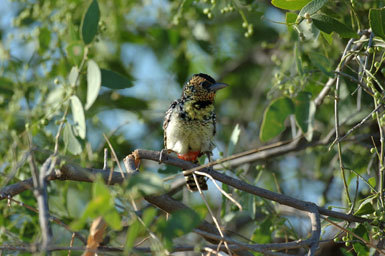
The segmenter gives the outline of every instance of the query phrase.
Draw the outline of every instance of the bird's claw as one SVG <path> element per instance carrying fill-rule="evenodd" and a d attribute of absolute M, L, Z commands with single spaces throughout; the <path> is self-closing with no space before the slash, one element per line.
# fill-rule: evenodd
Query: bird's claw
<path fill-rule="evenodd" d="M 167 150 L 163 149 L 160 151 L 159 161 L 158 159 L 159 164 L 161 164 L 163 160 L 163 156 L 164 152 L 165 151 Z"/>

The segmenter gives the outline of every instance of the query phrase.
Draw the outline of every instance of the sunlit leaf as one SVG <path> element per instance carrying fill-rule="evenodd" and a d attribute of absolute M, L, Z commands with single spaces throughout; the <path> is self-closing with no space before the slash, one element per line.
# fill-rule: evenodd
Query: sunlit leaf
<path fill-rule="evenodd" d="M 254 241 L 258 241 L 258 243 L 262 243 L 261 244 L 270 242 L 272 240 L 271 237 L 271 233 L 270 228 L 273 224 L 270 217 L 269 216 L 263 221 L 258 223 L 257 225 L 258 225 L 253 234 L 251 239 Z"/>
<path fill-rule="evenodd" d="M 51 32 L 47 27 L 43 27 L 39 29 L 39 53 L 42 54 L 48 49 L 49 49 L 49 45 L 51 41 Z"/>
<path fill-rule="evenodd" d="M 377 182 L 376 181 L 376 177 L 372 177 L 368 179 L 368 182 L 372 187 L 376 187 Z"/>
<path fill-rule="evenodd" d="M 101 69 L 101 74 L 102 80 L 101 85 L 112 89 L 122 89 L 132 87 L 133 85 L 132 81 L 120 74 L 111 70 Z"/>
<path fill-rule="evenodd" d="M 285 128 L 284 123 L 286 119 L 290 114 L 294 114 L 294 105 L 291 99 L 285 97 L 283 98 L 279 98 L 273 101 L 267 108 L 264 113 L 264 115 L 260 133 L 260 137 L 261 141 L 267 141 L 273 138 L 282 132 Z"/>
<path fill-rule="evenodd" d="M 86 223 L 88 219 L 93 219 L 100 216 L 104 218 L 104 219 L 111 228 L 115 230 L 121 230 L 121 219 L 118 213 L 115 208 L 114 199 L 111 195 L 109 190 L 100 177 L 99 176 L 93 184 L 92 190 L 93 192 L 92 200 L 89 202 L 80 218 L 71 223 L 71 227 L 75 230 L 79 230 L 83 228 Z"/>
<path fill-rule="evenodd" d="M 135 241 L 139 234 L 141 229 L 141 223 L 136 219 L 128 228 L 128 230 L 125 243 L 125 251 L 128 252 L 133 248 Z"/>
<path fill-rule="evenodd" d="M 76 41 L 71 43 L 66 47 L 66 51 L 69 59 L 72 63 L 74 65 L 79 66 L 83 58 L 84 52 L 84 47 L 81 41 Z"/>
<path fill-rule="evenodd" d="M 89 6 L 82 20 L 81 28 L 81 32 L 82 40 L 83 40 L 85 44 L 87 44 L 91 43 L 95 36 L 97 32 L 98 24 L 100 16 L 100 12 L 97 0 L 93 0 Z"/>
<path fill-rule="evenodd" d="M 63 98 L 65 94 L 65 89 L 62 87 L 58 87 L 49 92 L 48 96 L 46 97 L 45 106 L 47 110 L 47 118 L 51 118 L 58 113 L 59 113 L 60 109 L 60 106 L 63 102 Z"/>
<path fill-rule="evenodd" d="M 74 87 L 77 84 L 75 84 L 77 81 L 79 74 L 79 70 L 77 66 L 73 66 L 71 69 L 70 73 L 68 77 L 68 79 L 70 86 Z"/>
<path fill-rule="evenodd" d="M 121 222 L 121 218 L 119 214 L 116 210 L 117 209 L 111 208 L 111 210 L 106 212 L 103 216 L 106 222 L 112 229 L 116 230 L 120 230 L 122 226 Z"/>
<path fill-rule="evenodd" d="M 302 8 L 312 0 L 295 0 L 297 1 L 289 0 L 272 0 L 271 3 L 275 6 L 282 9 L 289 10 L 299 10 Z"/>
<path fill-rule="evenodd" d="M 101 72 L 97 64 L 93 60 L 89 60 L 88 62 L 87 71 L 87 98 L 85 108 L 87 110 L 90 108 L 95 101 L 99 93 L 101 85 Z"/>
<path fill-rule="evenodd" d="M 312 1 L 305 5 L 301 10 L 298 16 L 303 17 L 304 17 L 306 13 L 310 15 L 314 14 L 315 13 L 319 10 L 324 6 L 324 4 L 328 2 L 328 0 L 312 0 Z"/>
<path fill-rule="evenodd" d="M 238 141 L 241 131 L 239 127 L 239 124 L 236 124 L 231 135 L 227 154 L 230 155 L 233 153 L 235 146 L 238 142 Z"/>
<path fill-rule="evenodd" d="M 361 204 L 358 209 L 353 215 L 360 216 L 373 213 L 375 210 L 373 206 L 373 199 L 371 198 L 364 200 Z"/>
<path fill-rule="evenodd" d="M 72 95 L 70 99 L 73 118 L 75 123 L 74 126 L 73 126 L 77 134 L 80 138 L 85 139 L 86 133 L 86 124 L 84 112 L 83 107 L 79 99 L 76 95 Z"/>
<path fill-rule="evenodd" d="M 143 213 L 142 219 L 145 225 L 147 226 L 151 225 L 150 224 L 154 219 L 157 213 L 157 209 L 155 208 L 150 207 L 150 208 L 145 209 Z"/>
<path fill-rule="evenodd" d="M 322 31 L 320 31 L 321 34 L 323 38 L 327 41 L 329 45 L 331 45 L 333 41 L 333 33 L 331 33 L 329 34 Z"/>
<path fill-rule="evenodd" d="M 297 19 L 297 14 L 292 12 L 286 12 L 285 22 L 289 31 L 292 31 L 293 29 L 292 27 L 295 23 Z"/>
<path fill-rule="evenodd" d="M 65 146 L 69 152 L 75 155 L 79 154 L 82 152 L 82 148 L 81 145 L 75 136 L 74 137 L 73 131 L 71 125 L 67 123 L 64 128 L 63 133 L 63 138 Z"/>

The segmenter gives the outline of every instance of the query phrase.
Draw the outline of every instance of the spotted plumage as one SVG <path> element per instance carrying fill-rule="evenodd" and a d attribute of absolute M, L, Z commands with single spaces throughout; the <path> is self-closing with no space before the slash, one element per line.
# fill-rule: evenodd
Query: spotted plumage
<path fill-rule="evenodd" d="M 185 84 L 181 98 L 173 102 L 166 113 L 165 119 L 163 124 L 164 136 L 164 146 L 166 150 L 176 152 L 179 158 L 189 161 L 196 162 L 198 157 L 206 153 L 209 157 L 214 146 L 212 140 L 216 132 L 216 121 L 214 109 L 214 98 L 216 91 L 227 85 L 218 83 L 211 77 L 202 73 L 193 75 L 191 79 Z M 195 182 L 191 175 L 186 177 L 188 188 L 193 191 L 197 190 Z M 204 176 L 197 176 L 201 189 L 207 189 L 207 185 Z"/>

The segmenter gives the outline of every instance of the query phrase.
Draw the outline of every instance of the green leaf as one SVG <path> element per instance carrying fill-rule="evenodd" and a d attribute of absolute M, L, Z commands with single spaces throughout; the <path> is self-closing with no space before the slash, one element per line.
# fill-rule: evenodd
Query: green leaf
<path fill-rule="evenodd" d="M 88 204 L 85 209 L 81 217 L 77 220 L 71 223 L 71 228 L 78 230 L 83 228 L 88 219 L 93 219 L 97 217 L 102 216 L 110 227 L 115 230 L 121 230 L 121 220 L 120 216 L 116 210 L 114 203 L 114 199 L 111 195 L 109 190 L 102 179 L 99 176 L 94 183 L 92 189 L 93 193 L 92 200 Z"/>
<path fill-rule="evenodd" d="M 165 244 L 166 248 L 171 249 L 172 247 L 172 238 L 179 237 L 190 232 L 202 222 L 202 221 L 197 213 L 190 209 L 183 209 L 185 210 L 180 210 L 172 213 L 171 217 L 166 221 L 165 219 L 161 219 L 157 224 L 157 230 L 162 234 L 164 241 L 165 239 Z"/>
<path fill-rule="evenodd" d="M 70 74 L 68 76 L 68 80 L 71 87 L 73 87 L 77 84 L 75 84 L 77 81 L 79 74 L 79 70 L 77 66 L 73 66 L 71 69 Z"/>
<path fill-rule="evenodd" d="M 320 31 L 320 32 L 322 36 L 327 42 L 330 46 L 331 45 L 333 41 L 333 33 L 328 34 L 322 31 Z"/>
<path fill-rule="evenodd" d="M 77 41 L 70 43 L 66 48 L 66 50 L 67 54 L 73 65 L 78 66 L 79 66 L 83 58 L 84 52 L 84 48 L 83 44 L 79 41 Z"/>
<path fill-rule="evenodd" d="M 133 110 L 144 110 L 148 108 L 148 103 L 144 100 L 128 96 L 121 95 L 116 92 L 105 92 L 99 96 L 99 100 L 95 102 L 95 108 L 99 107 L 104 108 L 108 107 L 109 109 L 118 108 L 124 110 L 132 111 Z"/>
<path fill-rule="evenodd" d="M 301 56 L 300 50 L 298 44 L 299 43 L 295 43 L 294 48 L 294 53 L 296 62 L 297 70 L 300 75 L 303 75 L 304 74 L 303 70 L 303 66 Z"/>
<path fill-rule="evenodd" d="M 239 137 L 241 131 L 239 127 L 239 123 L 238 125 L 237 123 L 233 130 L 231 135 L 227 154 L 230 155 L 233 153 L 235 145 L 237 144 Z"/>
<path fill-rule="evenodd" d="M 312 0 L 272 0 L 271 3 L 275 6 L 282 9 L 289 10 L 298 10 L 302 9 L 305 5 L 309 3 Z"/>
<path fill-rule="evenodd" d="M 60 105 L 63 103 L 63 99 L 65 95 L 65 91 L 64 87 L 57 87 L 50 91 L 45 101 L 45 106 L 47 110 L 48 116 L 47 114 L 47 118 L 51 118 L 56 114 L 59 112 Z M 1 90 L 1 86 L 0 88 Z"/>
<path fill-rule="evenodd" d="M 259 224 L 259 225 L 255 230 L 252 236 L 251 240 L 256 241 L 259 243 L 263 244 L 264 243 L 268 243 L 272 240 L 271 237 L 271 233 L 270 228 L 273 224 L 269 215 L 263 222 Z"/>
<path fill-rule="evenodd" d="M 369 12 L 369 20 L 370 26 L 372 30 L 375 35 L 385 39 L 385 8 L 381 8 L 379 9 L 370 9 Z"/>
<path fill-rule="evenodd" d="M 102 86 L 107 87 L 113 89 L 123 89 L 128 88 L 133 86 L 133 83 L 127 78 L 120 74 L 113 71 L 107 70 L 105 69 L 101 69 L 101 71 L 102 83 L 101 81 Z"/>
<path fill-rule="evenodd" d="M 310 15 L 314 14 L 315 13 L 319 10 L 324 6 L 324 4 L 328 2 L 328 0 L 313 0 L 307 4 L 301 10 L 298 16 L 303 17 L 304 17 L 306 13 Z"/>
<path fill-rule="evenodd" d="M 142 219 L 145 225 L 148 227 L 154 219 L 157 213 L 157 209 L 155 208 L 148 208 L 144 210 Z"/>
<path fill-rule="evenodd" d="M 98 182 L 94 182 L 92 188 L 92 194 L 93 198 L 102 197 L 104 197 L 108 199 L 110 198 L 110 192 L 108 188 L 104 183 L 102 179 L 98 178 L 97 181 Z"/>
<path fill-rule="evenodd" d="M 358 242 L 352 244 L 354 250 L 357 254 L 355 255 L 360 256 L 367 256 L 371 255 L 369 253 L 369 248 L 366 246 L 360 243 L 356 243 Z"/>
<path fill-rule="evenodd" d="M 63 138 L 65 146 L 69 152 L 75 155 L 77 155 L 81 153 L 82 152 L 82 148 L 81 145 L 75 136 L 74 136 L 71 125 L 67 123 L 64 128 L 63 133 Z"/>
<path fill-rule="evenodd" d="M 316 52 L 310 52 L 309 55 L 311 63 L 318 68 L 326 75 L 330 77 L 334 76 L 334 74 L 332 71 L 332 67 L 329 59 L 325 56 L 320 53 Z"/>
<path fill-rule="evenodd" d="M 288 31 L 292 31 L 293 29 L 292 25 L 293 26 L 296 23 L 297 15 L 296 13 L 290 12 L 286 12 L 285 22 L 288 29 Z"/>
<path fill-rule="evenodd" d="M 39 29 L 39 37 L 38 35 L 39 43 L 39 53 L 42 54 L 48 49 L 51 41 L 51 32 L 48 28 L 44 27 L 43 27 Z"/>
<path fill-rule="evenodd" d="M 115 210 L 117 209 L 112 208 L 111 210 L 106 212 L 103 216 L 106 222 L 112 229 L 116 230 L 120 230 L 122 226 L 121 225 L 121 219 L 119 213 Z"/>
<path fill-rule="evenodd" d="M 97 32 L 98 25 L 100 17 L 100 12 L 97 0 L 93 0 L 89 6 L 82 20 L 81 29 L 81 33 L 82 39 L 85 44 L 87 44 L 91 43 L 95 36 Z"/>
<path fill-rule="evenodd" d="M 70 99 L 73 118 L 75 123 L 73 127 L 75 128 L 76 133 L 80 138 L 85 139 L 86 133 L 86 124 L 84 112 L 83 107 L 79 99 L 76 95 L 72 95 Z"/>
<path fill-rule="evenodd" d="M 130 178 L 127 185 L 127 189 L 132 196 L 146 195 L 153 194 L 157 194 L 163 192 L 164 192 L 163 181 L 159 176 L 154 173 L 150 172 L 139 172 L 141 173 L 137 174 Z"/>
<path fill-rule="evenodd" d="M 14 91 L 12 90 L 14 85 L 14 82 L 12 80 L 5 77 L 0 77 L 0 94 L 9 96 L 13 95 Z M 0 55 L 0 59 L 1 61 L 1 57 Z"/>
<path fill-rule="evenodd" d="M 125 252 L 129 252 L 133 247 L 136 239 L 139 235 L 141 228 L 141 224 L 136 218 L 135 221 L 129 226 L 126 238 L 125 247 Z"/>
<path fill-rule="evenodd" d="M 376 177 L 372 177 L 368 179 L 368 183 L 374 188 L 376 187 Z"/>
<path fill-rule="evenodd" d="M 373 213 L 375 210 L 373 206 L 373 199 L 371 198 L 364 200 L 360 205 L 358 209 L 353 215 L 360 216 Z"/>
<path fill-rule="evenodd" d="M 340 247 L 340 250 L 344 256 L 354 256 L 354 255 L 349 248 L 349 250 L 348 250 L 342 247 Z"/>
<path fill-rule="evenodd" d="M 352 244 L 354 250 L 357 254 L 357 256 L 368 256 L 369 254 L 369 248 L 361 243 L 359 242 L 357 242 Z M 358 224 L 358 226 L 357 227 L 353 229 L 353 233 L 354 233 L 365 240 L 369 242 L 369 235 L 367 230 L 363 224 Z"/>
<path fill-rule="evenodd" d="M 273 101 L 267 108 L 264 113 L 264 115 L 260 133 L 260 137 L 261 141 L 267 141 L 273 138 L 282 132 L 285 128 L 284 122 L 289 115 L 294 113 L 294 105 L 291 99 L 285 97 L 283 98 L 279 98 Z"/>
<path fill-rule="evenodd" d="M 101 85 L 101 72 L 97 64 L 93 60 L 89 60 L 88 62 L 87 71 L 87 98 L 85 108 L 87 110 L 90 108 L 95 101 L 99 93 Z"/>
<path fill-rule="evenodd" d="M 314 118 L 315 110 L 316 109 L 315 104 L 311 99 L 312 95 L 310 93 L 304 92 L 300 92 L 293 100 L 295 107 L 295 115 L 296 121 L 298 125 L 306 136 L 307 141 L 311 141 L 313 133 Z"/>
<path fill-rule="evenodd" d="M 322 14 L 316 14 L 312 15 L 313 24 L 320 30 L 328 34 L 335 32 L 341 36 L 343 38 L 358 38 L 359 36 L 349 27 L 335 19 L 329 16 Z"/>

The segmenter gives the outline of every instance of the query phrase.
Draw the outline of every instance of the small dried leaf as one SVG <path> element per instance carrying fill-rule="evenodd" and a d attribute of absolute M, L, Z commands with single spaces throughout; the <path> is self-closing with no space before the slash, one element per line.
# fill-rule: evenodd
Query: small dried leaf
<path fill-rule="evenodd" d="M 87 244 L 87 249 L 83 254 L 83 256 L 93 256 L 95 255 L 95 251 L 99 246 L 99 245 L 103 240 L 103 238 L 107 225 L 103 218 L 101 217 L 97 217 L 93 222 L 90 228 L 90 233 L 88 237 Z"/>

